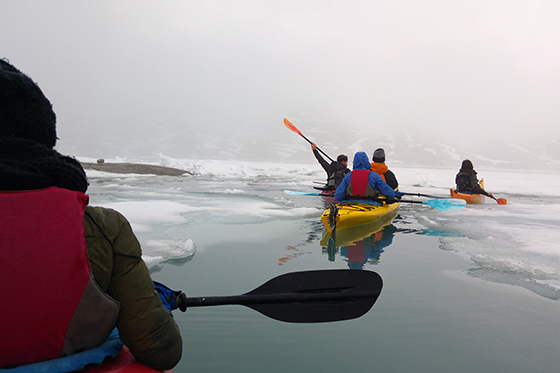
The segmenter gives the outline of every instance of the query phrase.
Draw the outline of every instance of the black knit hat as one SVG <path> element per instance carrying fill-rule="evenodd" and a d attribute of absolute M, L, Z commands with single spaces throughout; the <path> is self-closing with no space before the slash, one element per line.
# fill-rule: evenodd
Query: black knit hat
<path fill-rule="evenodd" d="M 379 148 L 375 150 L 372 157 L 373 162 L 381 163 L 385 162 L 385 153 L 384 149 L 380 148 Z"/>
<path fill-rule="evenodd" d="M 0 136 L 22 138 L 32 140 L 52 149 L 56 143 L 56 116 L 49 101 L 35 82 L 26 75 L 4 60 L 0 59 Z"/>

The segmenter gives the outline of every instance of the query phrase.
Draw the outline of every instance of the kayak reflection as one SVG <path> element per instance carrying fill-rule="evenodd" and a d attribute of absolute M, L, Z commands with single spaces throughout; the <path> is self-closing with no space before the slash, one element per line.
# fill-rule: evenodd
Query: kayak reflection
<path fill-rule="evenodd" d="M 321 241 L 321 245 L 324 253 L 328 254 L 328 260 L 334 262 L 337 252 L 347 262 L 350 269 L 363 269 L 365 263 L 377 264 L 384 249 L 392 243 L 395 232 L 400 230 L 391 224 L 397 215 L 395 211 L 394 213 L 374 222 L 346 228 L 336 231 L 334 240 L 330 232 L 324 231 L 324 235 Z"/>

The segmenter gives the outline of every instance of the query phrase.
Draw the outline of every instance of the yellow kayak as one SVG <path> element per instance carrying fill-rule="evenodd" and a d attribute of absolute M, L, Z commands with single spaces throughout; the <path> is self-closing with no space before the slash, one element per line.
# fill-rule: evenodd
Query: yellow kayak
<path fill-rule="evenodd" d="M 344 246 L 349 246 L 374 234 L 383 230 L 387 225 L 391 224 L 393 220 L 398 214 L 396 209 L 391 212 L 374 221 L 364 224 L 352 226 L 342 229 L 337 228 L 335 237 L 336 239 L 335 245 L 339 247 Z M 329 231 L 325 231 L 320 242 L 321 246 L 327 246 L 332 233 L 329 228 Z"/>
<path fill-rule="evenodd" d="M 396 215 L 396 210 L 400 207 L 400 202 L 389 204 L 370 201 L 348 201 L 335 204 L 338 210 L 336 218 L 336 226 L 337 236 L 344 229 L 351 227 L 360 226 L 366 224 L 370 224 L 381 220 L 385 221 L 389 216 L 393 215 L 391 221 Z M 331 232 L 331 228 L 329 224 L 329 217 L 331 213 L 331 208 L 324 210 L 321 219 L 328 232 Z"/>

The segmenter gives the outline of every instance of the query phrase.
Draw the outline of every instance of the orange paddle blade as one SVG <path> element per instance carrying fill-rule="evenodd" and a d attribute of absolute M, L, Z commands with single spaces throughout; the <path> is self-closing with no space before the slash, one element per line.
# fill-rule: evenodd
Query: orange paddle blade
<path fill-rule="evenodd" d="M 284 120 L 284 124 L 285 124 L 287 128 L 296 133 L 300 135 L 300 136 L 304 136 L 303 135 L 290 121 L 285 118 Z"/>
<path fill-rule="evenodd" d="M 496 199 L 497 203 L 501 205 L 506 205 L 507 203 L 507 199 L 503 198 L 500 198 Z"/>

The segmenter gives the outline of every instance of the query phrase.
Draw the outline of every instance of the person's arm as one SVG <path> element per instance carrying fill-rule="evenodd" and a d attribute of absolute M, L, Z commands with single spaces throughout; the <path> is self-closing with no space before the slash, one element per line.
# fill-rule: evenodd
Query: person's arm
<path fill-rule="evenodd" d="M 475 194 L 482 194 L 488 196 L 489 194 L 481 187 L 477 178 L 475 174 L 472 174 L 470 177 L 470 181 L 472 188 L 472 193 Z"/>
<path fill-rule="evenodd" d="M 350 182 L 351 177 L 351 173 L 348 173 L 343 179 L 340 184 L 337 188 L 334 197 L 334 199 L 338 201 L 342 201 L 346 196 L 346 190 Z"/>
<path fill-rule="evenodd" d="M 318 150 L 317 149 L 313 149 L 313 153 L 317 160 L 323 168 L 329 177 L 332 173 L 332 168 L 330 164 L 326 161 L 324 159 L 320 154 Z"/>
<path fill-rule="evenodd" d="M 389 170 L 384 174 L 386 182 L 392 189 L 394 189 L 398 188 L 398 183 L 397 179 L 395 175 L 392 171 Z"/>
<path fill-rule="evenodd" d="M 160 297 L 154 289 L 154 285 L 147 268 L 141 257 L 141 247 L 128 222 L 121 214 L 113 210 L 94 208 L 99 210 L 94 212 L 88 208 L 104 233 L 92 232 L 88 240 L 88 232 L 86 228 L 86 241 L 88 245 L 88 252 L 95 279 L 100 279 L 100 287 L 121 304 L 121 308 L 117 325 L 121 339 L 138 361 L 154 369 L 160 370 L 171 369 L 179 362 L 182 354 L 182 340 L 179 329 L 170 312 L 163 307 Z M 110 244 L 111 248 L 98 247 Z M 94 230 L 90 227 L 89 232 Z"/>
<path fill-rule="evenodd" d="M 395 197 L 395 192 L 378 174 L 374 172 L 370 172 L 368 180 L 370 185 L 375 189 L 382 193 L 387 199 L 387 201 L 392 201 Z"/>

